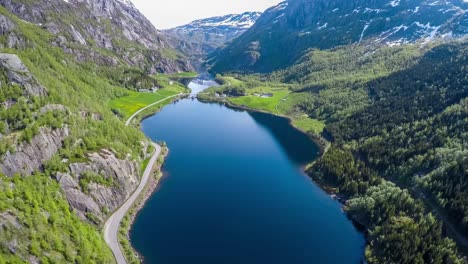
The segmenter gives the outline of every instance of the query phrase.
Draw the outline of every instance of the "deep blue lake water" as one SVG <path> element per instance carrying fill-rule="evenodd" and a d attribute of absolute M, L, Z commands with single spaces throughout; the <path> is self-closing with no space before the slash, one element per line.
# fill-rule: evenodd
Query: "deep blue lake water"
<path fill-rule="evenodd" d="M 319 148 L 309 137 L 290 126 L 286 119 L 266 114 L 234 110 L 218 104 L 206 104 L 188 98 L 166 107 L 158 114 L 143 121 L 142 128 L 145 134 L 156 141 L 165 141 L 171 150 L 164 167 L 165 175 L 158 188 L 137 217 L 130 234 L 132 246 L 144 257 L 144 263 L 155 264 L 264 264 L 360 263 L 363 255 L 364 239 L 342 212 L 340 204 L 332 199 L 302 173 L 300 168 L 318 157 Z M 189 87 L 195 92 L 203 90 L 207 86 L 192 82 Z"/>

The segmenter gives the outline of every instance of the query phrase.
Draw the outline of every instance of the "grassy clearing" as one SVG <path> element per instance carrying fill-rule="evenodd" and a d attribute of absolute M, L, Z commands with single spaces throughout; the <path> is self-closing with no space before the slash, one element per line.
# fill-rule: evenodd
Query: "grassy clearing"
<path fill-rule="evenodd" d="M 247 107 L 266 111 L 277 114 L 280 114 L 277 109 L 278 104 L 280 104 L 285 97 L 291 93 L 287 88 L 275 88 L 262 86 L 247 90 L 249 95 L 240 97 L 232 98 L 228 99 L 233 103 L 239 105 L 247 106 Z M 261 94 L 268 94 L 270 93 L 274 95 L 272 97 L 264 98 L 257 95 Z"/>
<path fill-rule="evenodd" d="M 306 115 L 301 118 L 293 119 L 292 124 L 293 126 L 298 128 L 308 133 L 316 134 L 320 134 L 323 130 L 325 127 L 325 123 L 318 120 L 312 119 L 308 117 Z"/>
<path fill-rule="evenodd" d="M 114 99 L 109 102 L 109 106 L 114 109 L 118 110 L 127 118 L 139 110 L 155 102 L 162 100 L 167 97 L 186 91 L 186 89 L 183 85 L 176 82 L 175 81 L 173 85 L 169 85 L 169 82 L 163 82 L 163 88 L 153 93 L 141 93 L 132 91 L 128 91 L 127 96 L 122 97 Z M 169 103 L 171 101 L 163 101 L 160 106 L 164 105 Z M 168 77 L 162 76 L 157 79 L 161 80 Z"/>
<path fill-rule="evenodd" d="M 227 76 L 223 76 L 223 78 L 227 85 L 234 85 L 232 86 L 244 84 L 244 82 L 240 80 L 233 77 Z"/>

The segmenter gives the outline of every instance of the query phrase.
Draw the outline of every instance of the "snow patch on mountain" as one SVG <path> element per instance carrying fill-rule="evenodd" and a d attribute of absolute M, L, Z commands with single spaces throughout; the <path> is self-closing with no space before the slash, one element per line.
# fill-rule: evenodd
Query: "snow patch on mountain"
<path fill-rule="evenodd" d="M 242 14 L 232 14 L 228 15 L 196 20 L 186 25 L 180 26 L 170 30 L 177 31 L 187 31 L 200 29 L 213 28 L 230 28 L 238 30 L 247 29 L 251 27 L 256 21 L 261 14 L 262 13 L 256 12 L 246 12 Z"/>
<path fill-rule="evenodd" d="M 211 52 L 225 43 L 235 38 L 253 26 L 257 19 L 260 17 L 261 13 L 257 12 L 247 12 L 240 14 L 233 14 L 196 20 L 188 24 L 164 31 L 172 40 L 174 42 L 178 42 L 178 46 L 191 56 L 195 54 L 198 56 Z M 191 47 L 189 52 L 187 46 Z"/>

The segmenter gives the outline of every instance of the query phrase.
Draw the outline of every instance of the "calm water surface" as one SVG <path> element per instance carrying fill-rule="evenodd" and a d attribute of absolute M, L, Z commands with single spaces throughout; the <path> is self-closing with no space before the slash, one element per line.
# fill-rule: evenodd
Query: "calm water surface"
<path fill-rule="evenodd" d="M 131 243 L 144 258 L 144 263 L 157 264 L 264 264 L 360 263 L 363 253 L 364 239 L 342 212 L 339 204 L 327 195 L 301 172 L 300 167 L 317 158 L 319 149 L 316 144 L 305 135 L 291 127 L 285 119 L 266 114 L 232 110 L 218 104 L 208 104 L 189 99 L 185 99 L 164 108 L 161 112 L 142 123 L 144 133 L 155 141 L 165 141 L 171 150 L 164 168 L 166 174 L 157 190 L 137 217 L 131 232 Z M 189 86 L 195 94 L 212 84 L 192 82 Z"/>

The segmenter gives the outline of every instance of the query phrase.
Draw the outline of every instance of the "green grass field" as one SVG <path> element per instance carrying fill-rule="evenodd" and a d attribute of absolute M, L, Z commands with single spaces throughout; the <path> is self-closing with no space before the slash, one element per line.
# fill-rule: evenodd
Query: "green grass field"
<path fill-rule="evenodd" d="M 303 116 L 305 117 L 294 119 L 293 118 L 292 125 L 300 129 L 305 132 L 315 134 L 320 134 L 323 130 L 325 127 L 325 123 L 322 122 L 318 120 L 312 119 L 306 116 Z"/>
<path fill-rule="evenodd" d="M 163 81 L 162 83 L 164 87 L 154 93 L 141 93 L 132 91 L 128 91 L 128 95 L 123 97 L 117 98 L 109 102 L 109 106 L 114 109 L 117 109 L 127 118 L 139 110 L 151 104 L 161 100 L 167 97 L 178 94 L 187 90 L 182 84 L 176 82 L 175 81 L 173 85 L 169 85 L 169 83 L 164 81 L 168 77 L 164 76 L 154 77 Z M 171 102 L 171 99 L 163 102 L 158 106 L 163 106 Z"/>
<path fill-rule="evenodd" d="M 247 107 L 266 111 L 277 114 L 282 114 L 277 111 L 277 105 L 281 103 L 281 100 L 287 96 L 291 92 L 286 88 L 280 88 L 260 87 L 255 88 L 248 90 L 248 95 L 246 96 L 234 98 L 228 98 L 233 103 L 239 105 L 247 106 Z M 255 93 L 259 94 L 268 93 L 272 93 L 273 97 L 265 98 L 254 95 Z"/>
<path fill-rule="evenodd" d="M 285 84 L 279 83 L 272 83 L 268 86 L 264 85 L 246 89 L 247 96 L 227 98 L 230 102 L 237 105 L 268 112 L 289 117 L 293 120 L 292 125 L 306 132 L 314 134 L 318 134 L 322 132 L 325 126 L 324 122 L 310 118 L 302 113 L 297 113 L 291 109 L 293 109 L 299 99 L 298 94 L 294 94 Z M 236 85 L 244 85 L 246 83 L 233 77 L 223 76 L 223 79 L 235 86 Z M 270 93 L 274 95 L 266 99 L 257 95 L 261 94 L 267 94 Z M 211 94 L 215 92 L 216 88 L 208 90 Z M 222 86 L 226 87 L 227 85 Z"/>
<path fill-rule="evenodd" d="M 225 79 L 226 85 L 238 85 L 244 83 L 244 82 L 233 77 L 227 76 L 223 76 L 224 81 Z"/>

